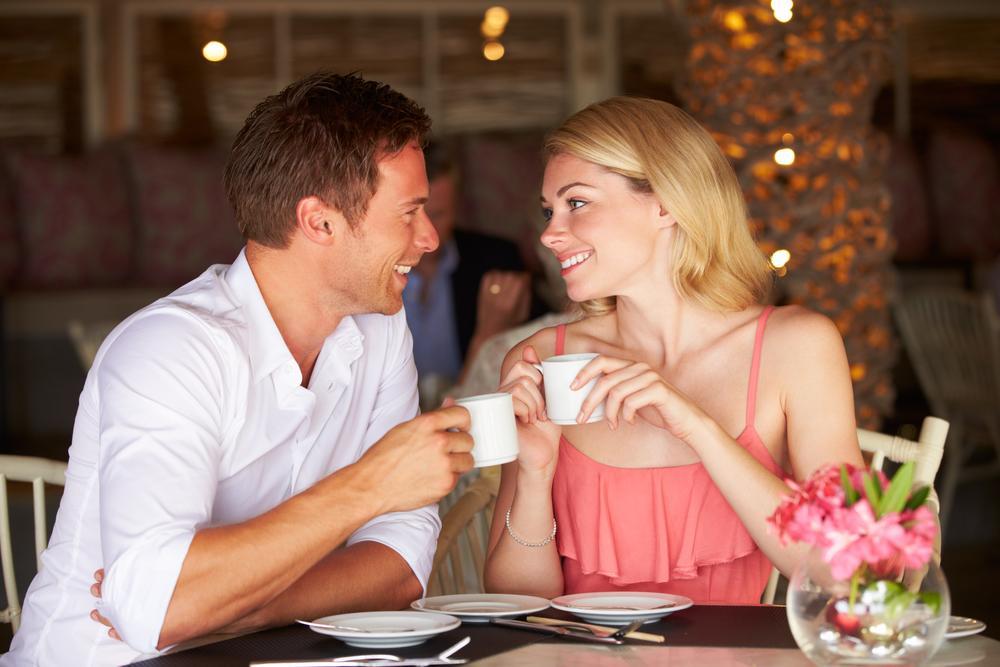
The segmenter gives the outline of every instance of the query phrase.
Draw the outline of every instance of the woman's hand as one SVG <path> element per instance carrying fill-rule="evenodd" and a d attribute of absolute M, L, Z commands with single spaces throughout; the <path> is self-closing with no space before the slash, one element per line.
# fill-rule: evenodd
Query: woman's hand
<path fill-rule="evenodd" d="M 617 429 L 623 420 L 634 425 L 637 415 L 657 427 L 663 428 L 679 439 L 689 444 L 693 433 L 702 425 L 707 417 L 704 412 L 666 381 L 646 363 L 620 359 L 602 355 L 594 359 L 582 369 L 571 385 L 572 390 L 578 389 L 594 378 L 598 378 L 594 388 L 582 405 L 578 423 L 585 423 L 597 406 L 605 400 L 605 417 L 612 429 Z"/>
<path fill-rule="evenodd" d="M 524 348 L 521 360 L 512 365 L 501 381 L 498 391 L 510 393 L 513 399 L 514 411 L 518 421 L 518 434 L 520 449 L 518 458 L 519 468 L 530 474 L 538 473 L 547 474 L 554 471 L 561 427 L 548 420 L 545 410 L 545 400 L 541 389 L 542 373 L 533 365 L 540 362 L 535 349 L 529 345 Z"/>

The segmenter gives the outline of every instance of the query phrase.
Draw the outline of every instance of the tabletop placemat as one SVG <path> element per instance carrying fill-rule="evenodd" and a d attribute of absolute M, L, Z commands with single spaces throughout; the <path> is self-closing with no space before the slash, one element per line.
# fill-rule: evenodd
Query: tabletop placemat
<path fill-rule="evenodd" d="M 486 624 L 464 624 L 458 628 L 432 638 L 423 644 L 406 648 L 367 649 L 348 646 L 337 639 L 314 632 L 301 625 L 290 626 L 263 631 L 135 663 L 147 667 L 246 667 L 250 661 L 313 658 L 334 658 L 344 656 L 385 652 L 408 658 L 422 658 L 436 656 L 467 635 L 473 640 L 452 657 L 473 661 L 525 646 L 544 639 L 546 635 L 503 628 Z"/>
<path fill-rule="evenodd" d="M 641 631 L 664 635 L 666 641 L 661 645 L 670 646 L 690 646 L 740 648 L 798 648 L 789 628 L 784 606 L 747 605 L 743 606 L 717 605 L 697 605 L 668 615 L 656 622 L 643 625 Z M 559 610 L 549 609 L 539 615 L 570 620 L 575 619 L 573 615 Z"/>
<path fill-rule="evenodd" d="M 644 626 L 642 631 L 665 635 L 666 641 L 660 646 L 691 646 L 745 648 L 797 648 L 787 623 L 785 607 L 696 605 Z M 264 631 L 136 663 L 148 667 L 245 667 L 250 661 L 310 658 L 329 658 L 369 653 L 373 650 L 350 647 L 337 640 L 297 625 Z M 432 657 L 466 636 L 473 640 L 455 656 L 475 661 L 542 641 L 567 641 L 537 633 L 481 624 L 467 624 L 433 638 L 420 646 L 386 650 L 402 657 Z M 550 609 L 540 615 L 573 620 L 572 614 Z"/>

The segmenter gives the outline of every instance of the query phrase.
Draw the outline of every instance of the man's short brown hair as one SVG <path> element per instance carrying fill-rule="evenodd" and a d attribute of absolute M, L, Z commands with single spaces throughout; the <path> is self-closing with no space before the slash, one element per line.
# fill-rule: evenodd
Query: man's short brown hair
<path fill-rule="evenodd" d="M 294 224 L 295 206 L 304 197 L 315 196 L 339 210 L 353 227 L 364 217 L 369 201 L 377 189 L 379 174 L 377 160 L 381 155 L 397 153 L 413 140 L 423 145 L 431 123 L 423 108 L 387 85 L 351 74 L 345 76 L 321 71 L 296 82 L 256 106 L 235 139 L 225 172 L 225 188 L 243 237 L 273 248 L 286 247 Z"/>

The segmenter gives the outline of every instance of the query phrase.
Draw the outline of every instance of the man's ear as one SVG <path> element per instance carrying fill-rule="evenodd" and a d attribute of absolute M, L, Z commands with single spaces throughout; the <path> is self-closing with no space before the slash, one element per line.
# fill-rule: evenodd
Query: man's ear
<path fill-rule="evenodd" d="M 341 213 L 316 196 L 310 196 L 302 199 L 297 203 L 295 212 L 296 220 L 296 226 L 305 238 L 320 245 L 330 245 L 346 226 L 346 222 Z"/>

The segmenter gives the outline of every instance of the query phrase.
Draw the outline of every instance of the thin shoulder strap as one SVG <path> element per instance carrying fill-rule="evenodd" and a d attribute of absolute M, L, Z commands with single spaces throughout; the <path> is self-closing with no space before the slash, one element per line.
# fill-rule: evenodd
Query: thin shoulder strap
<path fill-rule="evenodd" d="M 770 305 L 765 307 L 758 319 L 748 386 L 746 414 L 746 428 L 753 428 L 754 422 L 761 352 L 766 323 L 774 307 Z"/>
<path fill-rule="evenodd" d="M 560 355 L 564 353 L 566 327 L 566 323 L 557 324 L 556 330 L 555 355 Z"/>

